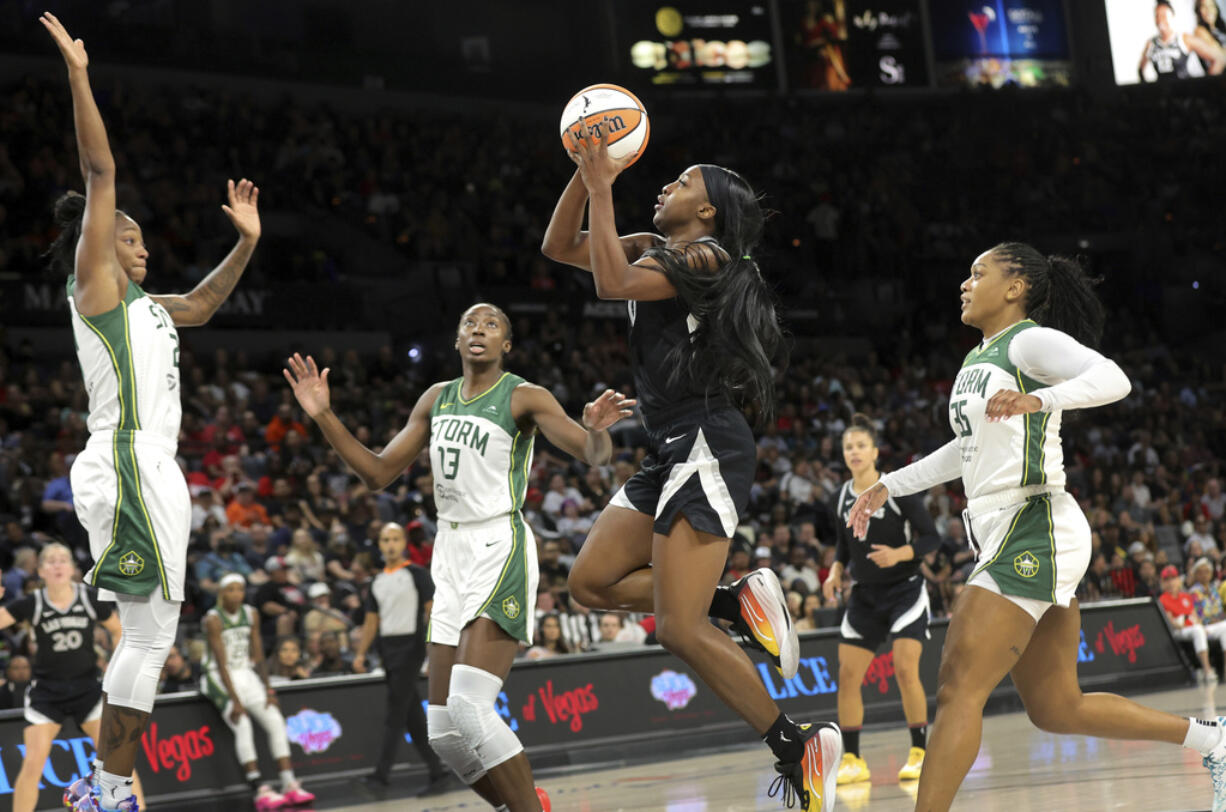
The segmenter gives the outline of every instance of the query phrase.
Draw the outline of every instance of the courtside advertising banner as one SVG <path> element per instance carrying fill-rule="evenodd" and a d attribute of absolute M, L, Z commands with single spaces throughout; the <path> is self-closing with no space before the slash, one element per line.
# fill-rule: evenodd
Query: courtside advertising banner
<path fill-rule="evenodd" d="M 717 736 L 724 742 L 748 741 L 752 733 L 687 666 L 657 646 L 622 653 L 569 656 L 516 664 L 497 699 L 494 709 L 524 743 L 530 756 L 583 764 L 586 750 L 616 745 L 644 753 L 663 751 L 672 736 Z M 320 679 L 278 686 L 279 703 L 286 718 L 293 768 L 309 787 L 312 777 L 362 774 L 373 768 L 385 714 L 386 689 L 381 677 L 368 675 Z M 213 706 L 198 695 L 175 695 L 159 701 L 138 752 L 137 767 L 155 809 L 173 809 L 186 798 L 223 794 L 245 797 L 249 792 L 235 756 L 232 737 Z M 1172 687 L 1187 683 L 1189 673 L 1155 603 L 1147 599 L 1097 604 L 1084 608 L 1078 659 L 1079 680 L 1086 689 L 1120 691 Z M 801 721 L 832 719 L 837 715 L 838 631 L 830 628 L 802 636 L 799 672 L 789 680 L 751 651 L 761 684 L 787 714 Z M 45 770 L 39 808 L 57 807 L 63 788 L 89 769 L 95 749 L 71 723 L 55 742 Z M 903 720 L 891 651 L 882 649 L 875 655 L 861 686 L 868 723 Z M 19 711 L 0 712 L 0 808 L 5 808 L 21 764 L 22 720 Z M 935 621 L 921 659 L 921 677 L 931 702 L 935 696 L 940 657 L 948 623 Z M 1014 707 L 1016 695 L 1007 680 L 993 694 L 988 706 Z M 276 776 L 262 732 L 257 731 L 256 741 L 264 776 Z M 397 761 L 420 767 L 416 750 L 405 744 Z"/>
<path fill-rule="evenodd" d="M 1226 70 L 1226 24 L 1223 20 L 1226 0 L 1166 0 L 1158 3 L 1133 0 L 1105 0 L 1115 82 L 1121 85 L 1143 82 L 1174 81 L 1220 74 Z"/>
<path fill-rule="evenodd" d="M 1024 87 L 1067 86 L 1071 83 L 1072 68 L 1063 0 L 930 0 L 929 4 L 937 85 L 1000 88 L 1008 85 Z"/>
<path fill-rule="evenodd" d="M 919 0 L 780 0 L 778 7 L 786 57 L 789 88 L 795 90 L 843 91 L 871 87 L 926 87 L 929 83 L 922 16 Z"/>

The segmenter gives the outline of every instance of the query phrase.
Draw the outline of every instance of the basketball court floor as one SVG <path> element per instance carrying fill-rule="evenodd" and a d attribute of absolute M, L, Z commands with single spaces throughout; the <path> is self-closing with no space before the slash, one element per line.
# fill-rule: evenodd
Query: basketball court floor
<path fill-rule="evenodd" d="M 1057 736 L 1035 730 L 1021 712 L 987 717 L 981 753 L 952 808 L 978 812 L 1050 812 L 1116 810 L 1135 812 L 1184 812 L 1209 809 L 1212 801 L 1209 775 L 1195 752 L 1171 745 Z M 538 783 L 550 792 L 554 812 L 740 812 L 783 809 L 781 804 L 765 796 L 773 774 L 767 749 L 759 747 L 646 764 L 538 775 Z M 901 787 L 894 779 L 906 755 L 908 743 L 905 729 L 865 731 L 861 748 L 873 774 L 872 782 L 840 788 L 836 809 L 886 812 L 912 810 L 914 788 Z M 425 800 L 396 800 L 341 808 L 358 812 L 410 810 L 417 812 L 470 812 L 489 808 L 473 794 L 461 791 Z M 1137 697 L 1147 705 L 1182 715 L 1216 716 L 1213 689 L 1189 688 Z"/>

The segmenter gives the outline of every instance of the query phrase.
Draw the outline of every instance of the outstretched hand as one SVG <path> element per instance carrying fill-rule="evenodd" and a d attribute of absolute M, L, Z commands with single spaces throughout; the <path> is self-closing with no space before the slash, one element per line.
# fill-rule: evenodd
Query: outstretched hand
<path fill-rule="evenodd" d="M 624 395 L 611 389 L 606 389 L 595 401 L 587 403 L 584 408 L 581 422 L 588 431 L 598 431 L 606 429 L 625 417 L 629 417 L 632 413 L 631 408 L 637 404 L 637 400 L 628 398 Z"/>
<path fill-rule="evenodd" d="M 258 210 L 258 189 L 253 182 L 243 178 L 236 184 L 232 179 L 227 182 L 228 205 L 223 204 L 222 209 L 242 237 L 248 239 L 258 239 L 261 233 L 261 225 Z"/>
<path fill-rule="evenodd" d="M 879 482 L 860 494 L 850 511 L 846 525 L 851 528 L 856 539 L 865 539 L 869 521 L 873 514 L 885 504 L 889 496 L 888 489 Z"/>
<path fill-rule="evenodd" d="M 308 356 L 305 360 L 298 352 L 287 360 L 289 369 L 283 369 L 283 374 L 292 387 L 293 394 L 304 411 L 313 419 L 330 408 L 330 392 L 327 380 L 330 369 L 326 367 L 321 374 L 312 356 Z"/>
<path fill-rule="evenodd" d="M 79 69 L 84 70 L 88 64 L 88 57 L 82 40 L 72 38 L 57 17 L 50 12 L 45 12 L 40 16 L 39 20 L 48 31 L 57 45 L 69 69 Z"/>
<path fill-rule="evenodd" d="M 1010 390 L 999 390 L 990 398 L 985 407 L 985 418 L 990 422 L 998 422 L 1006 420 L 1015 415 L 1039 412 L 1042 408 L 1042 401 L 1036 396 Z"/>
<path fill-rule="evenodd" d="M 620 174 L 634 159 L 634 152 L 619 159 L 609 156 L 606 135 L 609 122 L 607 115 L 602 122 L 603 131 L 599 128 L 589 128 L 582 117 L 569 129 L 570 139 L 574 148 L 568 152 L 569 156 L 578 167 L 585 186 L 590 193 L 602 188 L 609 188 Z"/>

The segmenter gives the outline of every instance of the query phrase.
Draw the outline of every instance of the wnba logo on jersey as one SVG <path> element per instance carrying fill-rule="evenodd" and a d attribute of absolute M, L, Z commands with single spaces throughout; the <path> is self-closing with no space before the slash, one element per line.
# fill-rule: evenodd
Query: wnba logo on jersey
<path fill-rule="evenodd" d="M 1040 563 L 1034 555 L 1027 551 L 1022 553 L 1015 557 L 1013 564 L 1015 571 L 1020 576 L 1024 578 L 1033 578 L 1038 574 L 1040 567 Z"/>
<path fill-rule="evenodd" d="M 118 562 L 117 567 L 121 575 L 128 577 L 132 577 L 138 575 L 143 571 L 145 564 L 144 559 L 133 551 L 129 551 L 122 556 Z"/>

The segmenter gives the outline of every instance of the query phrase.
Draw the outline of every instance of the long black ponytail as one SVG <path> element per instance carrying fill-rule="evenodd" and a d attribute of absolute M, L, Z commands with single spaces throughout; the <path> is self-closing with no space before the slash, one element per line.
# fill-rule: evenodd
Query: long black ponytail
<path fill-rule="evenodd" d="M 774 366 L 786 365 L 783 336 L 773 295 L 752 255 L 761 237 L 765 217 L 754 189 L 739 174 L 719 166 L 702 164 L 700 168 L 709 200 L 716 210 L 713 236 L 728 257 L 713 272 L 698 242 L 679 250 L 655 247 L 645 253 L 657 261 L 696 321 L 690 342 L 672 349 L 673 382 L 683 381 L 712 391 L 728 392 L 740 406 L 757 404 L 760 421 L 772 420 L 775 410 Z"/>
<path fill-rule="evenodd" d="M 52 270 L 66 274 L 70 274 L 74 272 L 76 248 L 80 237 L 86 205 L 86 197 L 74 191 L 68 191 L 55 201 L 53 212 L 54 222 L 60 228 L 60 232 L 43 255 L 47 259 Z"/>
<path fill-rule="evenodd" d="M 1024 308 L 1028 316 L 1040 325 L 1057 329 L 1070 335 L 1086 346 L 1098 347 L 1105 321 L 1105 311 L 1093 288 L 1102 280 L 1090 276 L 1076 259 L 1055 255 L 1046 257 L 1028 243 L 1006 242 L 998 245 L 991 250 L 994 255 L 1008 263 L 1011 273 L 1022 275 L 1028 283 Z"/>

